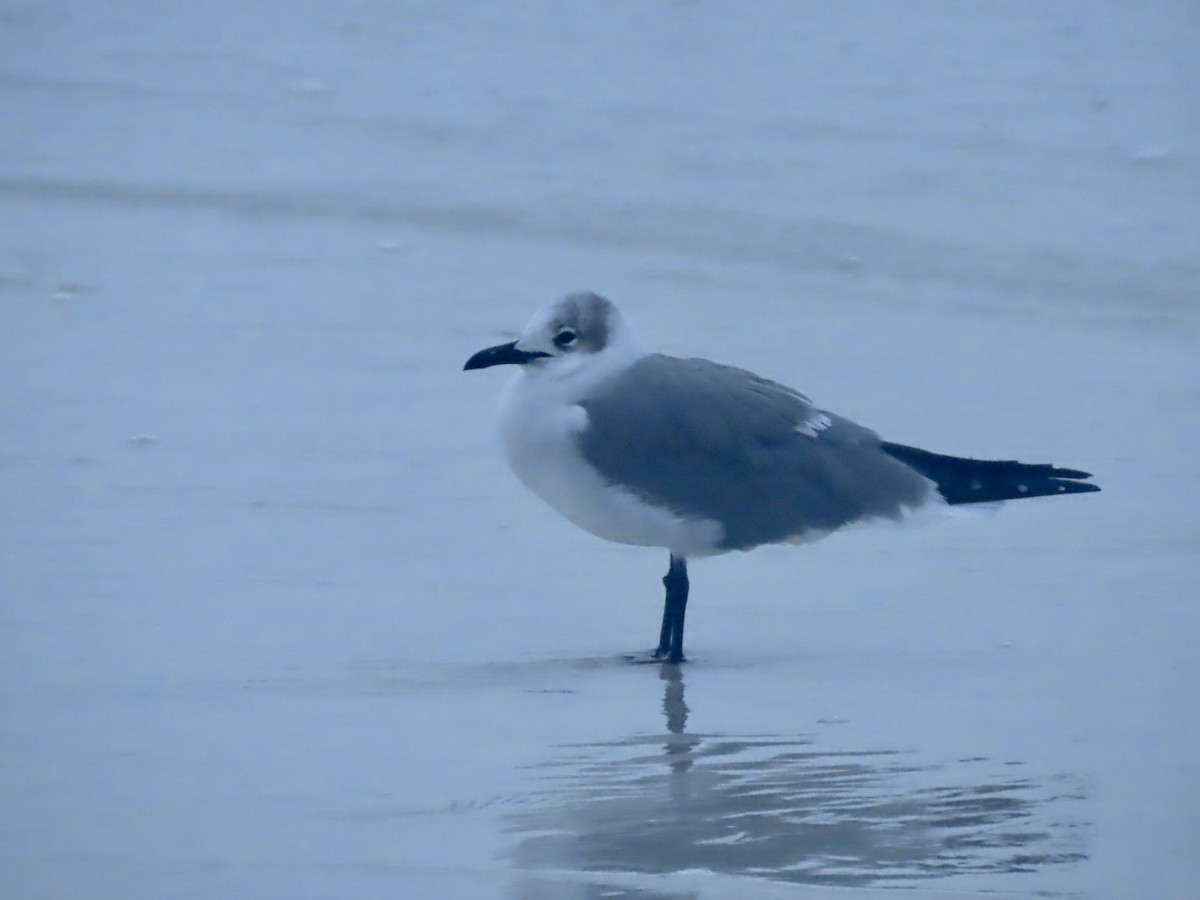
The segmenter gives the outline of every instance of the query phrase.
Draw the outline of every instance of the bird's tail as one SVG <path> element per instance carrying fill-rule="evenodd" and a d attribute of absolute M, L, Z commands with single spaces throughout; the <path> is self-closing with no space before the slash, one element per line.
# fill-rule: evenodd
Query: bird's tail
<path fill-rule="evenodd" d="M 908 446 L 883 441 L 882 448 L 893 457 L 935 482 L 937 489 L 948 504 L 980 503 L 1041 496 L 1100 491 L 1100 486 L 1080 481 L 1091 477 L 1091 473 L 1044 464 L 1028 464 L 1015 461 L 997 461 L 947 456 Z"/>

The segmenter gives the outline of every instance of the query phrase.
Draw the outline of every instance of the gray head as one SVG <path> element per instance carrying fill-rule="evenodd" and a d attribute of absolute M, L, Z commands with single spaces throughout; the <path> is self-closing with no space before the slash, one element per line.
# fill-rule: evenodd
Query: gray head
<path fill-rule="evenodd" d="M 473 369 L 502 364 L 517 364 L 562 374 L 573 372 L 594 358 L 610 359 L 614 362 L 636 358 L 644 353 L 640 341 L 619 309 L 608 299 L 593 292 L 574 292 L 538 310 L 517 341 L 485 349 L 470 358 L 464 368 Z"/>

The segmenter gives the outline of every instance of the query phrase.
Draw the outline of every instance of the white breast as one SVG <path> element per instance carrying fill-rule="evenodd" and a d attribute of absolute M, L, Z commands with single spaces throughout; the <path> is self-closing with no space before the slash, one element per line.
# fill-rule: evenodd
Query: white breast
<path fill-rule="evenodd" d="M 708 519 L 683 519 L 664 508 L 648 504 L 626 490 L 609 484 L 588 464 L 579 451 L 578 436 L 587 426 L 587 412 L 571 398 L 572 385 L 535 371 L 518 373 L 504 393 L 501 418 L 501 438 L 508 463 L 522 483 L 574 524 L 602 538 L 624 544 L 665 547 L 679 556 L 694 557 L 723 552 L 716 547 L 724 533 L 719 523 Z"/>

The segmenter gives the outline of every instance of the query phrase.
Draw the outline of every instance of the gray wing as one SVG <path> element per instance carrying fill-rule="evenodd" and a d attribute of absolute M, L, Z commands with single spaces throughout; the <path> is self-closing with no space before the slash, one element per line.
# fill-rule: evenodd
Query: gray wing
<path fill-rule="evenodd" d="M 590 421 L 580 436 L 581 453 L 610 482 L 627 488 L 645 500 L 688 516 L 701 516 L 719 521 L 725 530 L 722 548 L 741 549 L 803 536 L 806 532 L 828 530 L 865 518 L 899 516 L 905 507 L 917 506 L 929 497 L 932 483 L 882 450 L 880 438 L 873 432 L 846 419 L 816 409 L 804 395 L 746 371 L 699 359 L 681 359 L 655 354 L 643 358 L 603 386 L 594 397 L 582 402 Z"/>

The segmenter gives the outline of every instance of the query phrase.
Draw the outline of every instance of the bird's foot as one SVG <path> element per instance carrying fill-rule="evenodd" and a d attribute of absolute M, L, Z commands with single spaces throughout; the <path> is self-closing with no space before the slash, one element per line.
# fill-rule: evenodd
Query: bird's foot
<path fill-rule="evenodd" d="M 671 658 L 669 651 L 660 652 L 656 650 L 643 653 L 638 653 L 624 654 L 623 659 L 628 662 L 636 665 L 655 664 L 660 665 L 665 664 L 675 664 L 687 661 L 681 657 L 674 659 Z"/>

